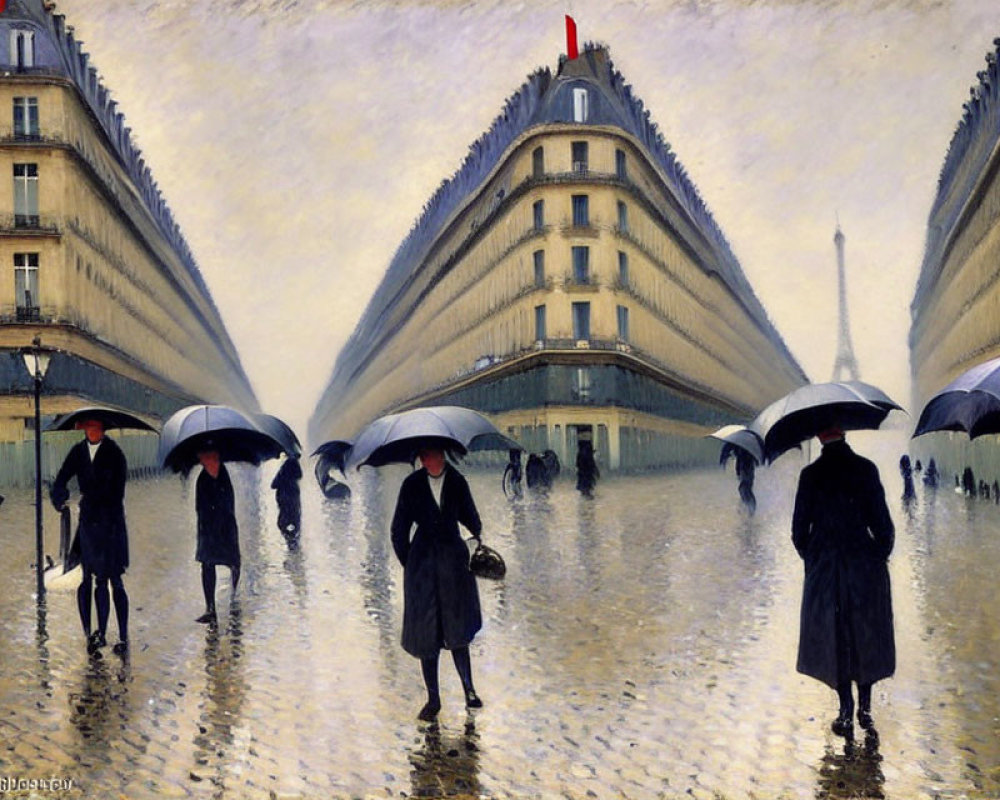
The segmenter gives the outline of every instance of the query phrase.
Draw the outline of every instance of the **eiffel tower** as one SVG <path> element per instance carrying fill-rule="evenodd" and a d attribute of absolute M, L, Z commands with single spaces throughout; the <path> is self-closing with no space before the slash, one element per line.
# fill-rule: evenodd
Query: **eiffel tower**
<path fill-rule="evenodd" d="M 859 369 L 853 350 L 850 337 L 847 306 L 844 249 L 845 237 L 841 231 L 838 223 L 834 239 L 837 251 L 839 294 L 839 331 L 837 352 L 833 369 L 832 381 L 838 381 L 846 379 L 851 380 L 860 380 Z"/>

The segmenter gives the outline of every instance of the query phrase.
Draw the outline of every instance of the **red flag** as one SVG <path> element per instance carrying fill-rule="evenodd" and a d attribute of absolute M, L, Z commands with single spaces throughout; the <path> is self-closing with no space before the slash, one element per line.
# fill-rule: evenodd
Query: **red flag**
<path fill-rule="evenodd" d="M 567 44 L 567 55 L 569 60 L 577 59 L 578 55 L 577 38 L 576 24 L 571 16 L 567 15 L 565 17 Z M 5 0 L 0 0 L 0 2 L 5 2 Z"/>
<path fill-rule="evenodd" d="M 6 4 L 7 0 L 0 0 L 0 14 L 1 12 L 2 14 L 6 7 Z"/>

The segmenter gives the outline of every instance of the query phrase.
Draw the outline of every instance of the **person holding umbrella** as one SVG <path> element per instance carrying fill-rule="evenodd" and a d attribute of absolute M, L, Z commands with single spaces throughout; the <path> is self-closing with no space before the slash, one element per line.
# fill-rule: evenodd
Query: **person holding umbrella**
<path fill-rule="evenodd" d="M 198 451 L 198 459 L 203 468 L 196 483 L 197 546 L 195 559 L 201 564 L 201 578 L 206 607 L 205 613 L 195 620 L 200 623 L 213 623 L 217 619 L 215 597 L 217 565 L 227 566 L 230 570 L 232 588 L 235 592 L 240 577 L 241 563 L 233 486 L 228 473 L 217 449 L 212 448 L 210 440 L 205 440 L 204 448 Z"/>
<path fill-rule="evenodd" d="M 78 554 L 84 577 L 77 591 L 78 610 L 87 641 L 87 652 L 94 656 L 105 644 L 112 596 L 114 601 L 119 637 L 112 650 L 119 656 L 127 652 L 129 603 L 122 577 L 129 565 L 129 551 L 124 506 L 125 485 L 127 480 L 127 461 L 120 447 L 104 433 L 105 423 L 96 415 L 82 418 L 75 422 L 75 428 L 84 430 L 85 438 L 71 448 L 58 472 L 50 491 L 50 498 L 54 507 L 61 512 L 69 498 L 68 481 L 76 476 L 81 494 L 79 522 L 71 553 Z M 97 607 L 97 630 L 92 632 L 91 597 Z"/>
<path fill-rule="evenodd" d="M 272 482 L 271 487 L 275 492 L 276 500 L 278 507 L 278 528 L 290 544 L 294 543 L 299 537 L 301 525 L 301 499 L 299 483 L 303 475 L 299 458 L 293 455 L 287 455 Z"/>
<path fill-rule="evenodd" d="M 410 475 L 402 483 L 391 525 L 392 546 L 404 570 L 404 609 L 402 645 L 407 652 L 420 659 L 428 700 L 419 713 L 419 720 L 432 721 L 441 709 L 438 675 L 440 649 L 450 649 L 463 687 L 468 709 L 483 706 L 473 684 L 469 645 L 482 626 L 480 603 L 475 577 L 469 569 L 469 553 L 459 531 L 459 522 L 479 541 L 481 534 L 481 521 L 466 480 L 455 468 L 447 464 L 443 445 L 425 444 L 416 451 L 422 467 Z M 417 530 L 411 539 L 414 524 Z"/>
<path fill-rule="evenodd" d="M 894 529 L 877 469 L 872 462 L 854 453 L 847 443 L 842 428 L 834 424 L 818 434 L 823 449 L 818 459 L 802 470 L 795 499 L 791 539 L 805 566 L 797 670 L 829 685 L 839 696 L 839 713 L 831 726 L 834 733 L 849 739 L 853 737 L 854 704 L 852 682 L 858 686 L 858 724 L 867 731 L 875 733 L 871 711 L 872 684 L 895 673 L 895 652 L 890 583 L 887 562 L 894 545 Z"/>

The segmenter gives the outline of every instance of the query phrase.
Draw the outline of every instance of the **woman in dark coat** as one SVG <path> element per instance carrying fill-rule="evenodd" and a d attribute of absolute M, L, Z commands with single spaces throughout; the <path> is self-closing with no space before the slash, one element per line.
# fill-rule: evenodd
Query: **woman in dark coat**
<path fill-rule="evenodd" d="M 76 476 L 81 495 L 78 528 L 68 558 L 78 557 L 83 573 L 83 580 L 77 591 L 78 612 L 88 641 L 87 650 L 92 654 L 105 645 L 110 608 L 109 581 L 114 602 L 120 640 L 113 648 L 116 653 L 123 654 L 128 648 L 128 597 L 121 579 L 129 564 L 129 552 L 124 507 L 124 496 L 127 477 L 127 460 L 119 447 L 110 437 L 104 436 L 104 425 L 98 420 L 84 420 L 79 424 L 86 436 L 69 451 L 52 485 L 50 499 L 57 510 L 61 510 L 69 498 L 68 481 Z M 91 633 L 91 593 L 98 612 L 98 631 Z"/>
<path fill-rule="evenodd" d="M 404 610 L 402 645 L 407 652 L 420 659 L 428 698 L 418 717 L 423 720 L 432 720 L 441 709 L 438 679 L 439 652 L 442 648 L 450 650 L 464 689 L 467 707 L 482 707 L 473 685 L 469 645 L 483 624 L 476 580 L 469 568 L 469 551 L 457 527 L 460 522 L 479 540 L 481 532 L 481 521 L 465 478 L 446 462 L 441 449 L 424 449 L 418 453 L 423 468 L 410 474 L 402 483 L 391 527 L 393 549 L 404 569 Z M 416 531 L 411 540 L 410 533 L 415 523 Z"/>
<path fill-rule="evenodd" d="M 894 545 L 894 530 L 876 465 L 852 452 L 838 428 L 819 435 L 824 447 L 819 458 L 801 472 L 796 498 L 792 526 L 793 543 L 805 563 L 805 578 L 801 610 L 797 671 L 824 682 L 839 693 L 840 713 L 832 725 L 833 732 L 849 738 L 853 733 L 854 704 L 851 682 L 858 684 L 858 724 L 872 731 L 871 690 L 873 682 L 892 676 L 896 666 L 890 584 L 887 561 Z"/>
<path fill-rule="evenodd" d="M 595 459 L 592 442 L 588 440 L 579 440 L 576 459 L 577 479 L 576 489 L 586 496 L 591 496 L 599 475 L 599 469 Z"/>
<path fill-rule="evenodd" d="M 216 566 L 221 565 L 230 568 L 232 588 L 236 588 L 240 575 L 241 560 L 239 547 L 233 487 L 227 471 L 217 451 L 210 450 L 198 453 L 198 457 L 203 469 L 197 480 L 196 487 L 197 539 L 196 560 L 201 563 L 201 576 L 207 611 L 195 621 L 203 623 L 210 623 L 216 621 L 215 591 L 216 583 Z"/>

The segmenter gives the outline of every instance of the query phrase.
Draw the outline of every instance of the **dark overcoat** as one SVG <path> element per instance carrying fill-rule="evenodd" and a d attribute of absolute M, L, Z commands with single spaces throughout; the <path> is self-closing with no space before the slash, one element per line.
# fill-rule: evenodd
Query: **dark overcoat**
<path fill-rule="evenodd" d="M 483 625 L 476 579 L 469 569 L 469 552 L 458 528 L 459 522 L 477 537 L 481 531 L 481 522 L 465 478 L 451 466 L 445 466 L 440 509 L 432 494 L 426 469 L 417 470 L 406 478 L 401 487 L 391 527 L 391 537 L 394 550 L 404 569 L 404 608 L 402 646 L 410 654 L 420 658 L 436 656 L 441 648 L 454 649 L 467 646 Z M 411 531 L 414 524 L 417 528 L 411 539 Z"/>
<path fill-rule="evenodd" d="M 124 506 L 125 485 L 127 480 L 127 461 L 119 446 L 109 436 L 103 436 L 92 462 L 86 438 L 73 446 L 67 455 L 50 490 L 50 499 L 58 510 L 69 500 L 68 483 L 75 475 L 81 495 L 78 526 L 71 552 L 78 551 L 83 570 L 100 578 L 116 577 L 124 573 L 129 564 L 129 551 Z"/>
<path fill-rule="evenodd" d="M 818 460 L 801 471 L 792 524 L 792 540 L 805 565 L 797 670 L 834 687 L 849 680 L 868 684 L 892 675 L 896 667 L 890 583 L 887 561 L 894 545 L 894 530 L 877 469 L 872 462 L 854 453 L 844 440 L 826 444 Z"/>
<path fill-rule="evenodd" d="M 197 534 L 196 560 L 206 565 L 223 565 L 236 568 L 241 564 L 233 487 L 224 463 L 220 465 L 218 477 L 214 479 L 204 468 L 197 479 L 196 492 Z"/>
<path fill-rule="evenodd" d="M 303 475 L 298 458 L 289 457 L 284 461 L 270 486 L 276 493 L 276 501 L 279 509 L 278 526 L 282 532 L 286 532 L 289 525 L 293 526 L 297 531 L 301 523 L 301 506 L 300 487 L 299 483 Z"/>

